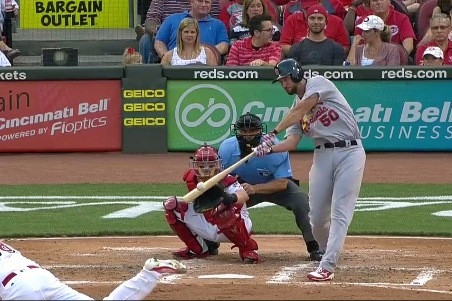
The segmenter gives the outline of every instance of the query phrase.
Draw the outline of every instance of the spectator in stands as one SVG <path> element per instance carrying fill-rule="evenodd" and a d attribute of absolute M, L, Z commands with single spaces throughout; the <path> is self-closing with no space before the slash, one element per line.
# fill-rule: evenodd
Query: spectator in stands
<path fill-rule="evenodd" d="M 243 22 L 244 0 L 232 0 L 230 4 L 222 9 L 220 13 L 219 18 L 225 25 L 229 33 L 229 31 L 233 28 Z M 265 6 L 266 14 L 270 15 L 274 22 L 278 22 L 278 17 L 275 6 L 270 0 L 262 0 L 262 2 Z"/>
<path fill-rule="evenodd" d="M 249 22 L 253 16 L 264 14 L 268 14 L 267 9 L 263 1 L 264 0 L 245 0 L 243 5 L 244 7 L 242 14 L 242 22 L 238 25 L 232 28 L 230 32 L 230 44 L 232 45 L 235 41 L 244 39 L 251 36 L 249 30 Z M 280 37 L 280 28 L 279 24 L 273 21 L 273 27 L 275 31 L 272 37 L 273 41 L 279 41 Z"/>
<path fill-rule="evenodd" d="M 217 65 L 217 60 L 215 55 L 212 50 L 201 45 L 199 39 L 199 26 L 197 21 L 192 18 L 184 18 L 180 24 L 178 32 L 177 47 L 167 52 L 163 57 L 161 63 L 163 65 L 192 65 L 196 64 L 213 65 Z"/>
<path fill-rule="evenodd" d="M 433 11 L 432 16 L 440 13 L 444 13 L 445 15 L 449 15 L 450 19 L 452 19 L 452 8 L 448 10 L 447 11 L 447 6 L 444 4 L 449 2 L 448 1 L 452 4 L 452 0 L 443 0 L 438 0 L 438 6 L 435 7 Z M 429 43 L 433 40 L 433 36 L 432 32 L 429 27 L 426 33 L 422 39 L 418 44 L 418 45 L 422 45 L 428 43 Z M 452 30 L 451 30 L 448 37 L 450 39 L 448 40 L 452 40 Z"/>
<path fill-rule="evenodd" d="M 306 15 L 304 12 L 296 12 L 288 17 L 282 28 L 280 41 L 284 54 L 288 54 L 290 47 L 295 43 L 300 41 L 306 37 L 308 33 L 308 29 Z M 328 13 L 327 18 L 327 25 L 325 29 L 325 36 L 342 45 L 346 54 L 348 52 L 350 45 L 350 39 L 343 22 L 341 18 Z"/>
<path fill-rule="evenodd" d="M 221 55 L 227 54 L 229 47 L 229 40 L 225 26 L 221 21 L 210 16 L 211 6 L 211 0 L 191 0 L 191 10 L 187 12 L 178 13 L 168 16 L 164 21 L 160 27 L 155 38 L 155 42 L 154 46 L 159 58 L 162 58 L 166 52 L 176 47 L 178 31 L 180 23 L 184 18 L 191 17 L 198 21 L 200 32 L 200 42 L 204 44 L 215 46 Z"/>
<path fill-rule="evenodd" d="M 144 27 L 140 25 L 135 28 L 139 42 L 139 51 L 143 58 L 145 63 L 159 63 L 159 58 L 154 48 L 154 38 L 159 26 L 163 23 L 164 19 L 170 15 L 190 10 L 191 8 L 190 0 L 152 0 L 147 13 Z M 211 5 L 211 15 L 215 18 L 219 17 L 220 7 L 218 1 L 214 0 Z"/>
<path fill-rule="evenodd" d="M 1 38 L 4 28 L 4 24 L 7 11 L 8 12 L 12 12 L 17 16 L 19 12 L 19 6 L 15 0 L 13 0 L 7 5 L 6 1 L 4 0 L 0 0 L 0 49 L 6 56 L 11 63 L 13 59 L 20 55 L 20 51 L 18 49 L 14 49 L 10 48 L 7 44 L 5 44 Z M 11 5 L 10 7 L 8 6 Z"/>
<path fill-rule="evenodd" d="M 390 5 L 390 0 L 370 0 L 370 6 L 373 13 L 372 14 L 381 18 L 390 28 L 392 33 L 391 42 L 394 43 L 403 45 L 409 55 L 414 49 L 415 34 L 409 18 L 408 16 L 395 10 L 393 6 Z M 354 49 L 358 44 L 363 42 L 362 38 L 362 30 L 356 25 L 354 34 L 355 36 L 351 47 L 351 51 L 355 51 Z M 367 16 L 357 17 L 356 24 L 361 24 L 365 20 Z"/>
<path fill-rule="evenodd" d="M 131 64 L 143 64 L 143 60 L 141 54 L 131 47 L 129 47 L 125 49 L 123 55 L 123 63 L 124 65 Z"/>
<path fill-rule="evenodd" d="M 452 12 L 452 0 L 437 0 L 437 5 L 434 9 L 432 15 L 432 16 L 441 13 L 446 14 L 446 15 Z"/>
<path fill-rule="evenodd" d="M 252 18 L 249 23 L 249 26 L 251 37 L 241 40 L 236 41 L 231 48 L 226 64 L 228 66 L 274 66 L 281 60 L 282 54 L 282 50 L 278 42 L 271 41 L 274 30 L 271 16 L 267 15 L 257 15 Z"/>
<path fill-rule="evenodd" d="M 442 50 L 438 47 L 434 46 L 431 46 L 426 48 L 423 54 L 422 59 L 420 65 L 427 66 L 442 66 L 444 62 L 444 55 Z"/>
<path fill-rule="evenodd" d="M 430 46 L 436 46 L 440 48 L 443 52 L 444 65 L 452 65 L 452 41 L 448 39 L 448 36 L 451 31 L 451 20 L 448 15 L 440 13 L 432 16 L 430 20 L 430 29 L 434 38 L 431 42 L 418 46 L 416 53 L 416 64 L 420 65 L 424 51 Z"/>
<path fill-rule="evenodd" d="M 328 14 L 325 8 L 321 5 L 310 6 L 307 12 L 308 28 L 309 28 L 307 37 L 301 41 L 291 46 L 288 57 L 293 58 L 298 61 L 302 65 L 342 65 L 345 60 L 346 56 L 344 49 L 341 45 L 325 36 L 325 28 L 327 25 L 327 18 Z"/>
<path fill-rule="evenodd" d="M 351 61 L 352 65 L 367 66 L 400 66 L 401 62 L 401 59 L 397 45 L 392 43 L 384 42 L 383 35 L 387 35 L 390 40 L 390 30 L 389 26 L 385 25 L 383 20 L 379 17 L 375 15 L 368 15 L 361 24 L 357 25 L 362 31 L 362 37 L 364 44 L 357 45 L 356 52 L 350 52 L 349 57 L 349 61 Z M 350 58 L 350 57 L 354 55 L 354 59 L 350 59 Z"/>
<path fill-rule="evenodd" d="M 370 0 L 355 0 L 349 5 L 348 9 L 348 13 L 349 12 L 344 19 L 344 23 L 346 28 L 349 35 L 353 36 L 355 27 L 356 20 L 358 17 L 365 16 L 373 14 L 371 9 L 370 6 Z"/>
<path fill-rule="evenodd" d="M 340 18 L 340 19 L 344 19 L 347 14 L 347 11 L 339 0 L 292 0 L 286 4 L 284 11 L 283 18 L 283 24 L 285 24 L 287 18 L 296 12 L 301 12 L 305 13 L 311 6 L 322 4 L 330 15 L 334 15 Z"/>

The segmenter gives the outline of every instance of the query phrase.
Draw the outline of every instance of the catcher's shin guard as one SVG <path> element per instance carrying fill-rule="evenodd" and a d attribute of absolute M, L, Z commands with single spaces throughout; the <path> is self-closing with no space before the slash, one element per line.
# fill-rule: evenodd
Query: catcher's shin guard
<path fill-rule="evenodd" d="M 241 259 L 246 263 L 258 263 L 260 260 L 260 258 L 256 251 L 258 247 L 257 243 L 251 238 L 246 228 L 244 221 L 239 213 L 235 212 L 235 208 L 231 206 L 232 207 L 226 207 L 222 210 L 215 213 L 213 217 L 217 226 L 220 230 L 234 245 L 238 247 Z"/>
<path fill-rule="evenodd" d="M 178 202 L 172 198 L 170 198 L 164 202 L 165 216 L 167 221 L 169 225 L 177 236 L 185 243 L 187 247 L 173 253 L 176 256 L 187 259 L 195 257 L 203 257 L 203 247 L 196 238 L 196 237 L 186 225 L 186 224 L 179 220 L 177 216 L 174 211 L 176 211 L 180 213 L 182 217 L 187 210 L 186 203 Z"/>

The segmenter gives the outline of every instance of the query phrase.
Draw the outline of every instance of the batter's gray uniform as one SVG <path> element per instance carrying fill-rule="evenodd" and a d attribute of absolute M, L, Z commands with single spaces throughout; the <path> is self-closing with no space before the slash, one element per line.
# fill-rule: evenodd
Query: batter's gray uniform
<path fill-rule="evenodd" d="M 332 82 L 322 76 L 317 76 L 307 80 L 305 93 L 301 98 L 297 97 L 295 102 L 301 101 L 315 93 L 319 93 L 319 101 L 308 114 L 306 114 L 301 123 L 293 125 L 286 130 L 286 136 L 294 134 L 310 136 L 314 139 L 315 146 L 313 162 L 309 175 L 309 189 L 310 219 L 314 235 L 320 246 L 325 253 L 319 266 L 333 273 L 336 266 L 345 241 L 347 231 L 352 219 L 362 180 L 366 157 L 357 123 L 351 108 L 342 94 Z"/>

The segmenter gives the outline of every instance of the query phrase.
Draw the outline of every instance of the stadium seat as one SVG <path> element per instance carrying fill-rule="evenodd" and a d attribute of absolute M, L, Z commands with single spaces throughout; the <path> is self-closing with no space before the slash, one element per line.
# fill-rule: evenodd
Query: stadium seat
<path fill-rule="evenodd" d="M 415 29 L 417 37 L 417 40 L 420 41 L 428 30 L 430 25 L 430 20 L 432 16 L 433 12 L 433 10 L 437 5 L 437 0 L 427 0 L 423 2 L 419 8 L 416 18 L 415 23 Z"/>

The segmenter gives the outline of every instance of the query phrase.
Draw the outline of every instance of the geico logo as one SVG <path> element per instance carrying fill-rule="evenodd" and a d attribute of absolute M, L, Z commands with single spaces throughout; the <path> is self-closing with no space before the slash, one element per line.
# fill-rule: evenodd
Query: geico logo
<path fill-rule="evenodd" d="M 166 119 L 162 117 L 158 118 L 125 118 L 124 121 L 124 125 L 127 126 L 162 126 L 166 124 Z"/>
<path fill-rule="evenodd" d="M 123 110 L 127 112 L 140 111 L 164 111 L 166 107 L 164 103 L 127 103 L 123 105 Z"/>
<path fill-rule="evenodd" d="M 124 98 L 150 98 L 154 97 L 157 98 L 161 98 L 165 97 L 165 90 L 161 89 L 157 89 L 155 90 L 124 90 L 123 93 Z"/>

